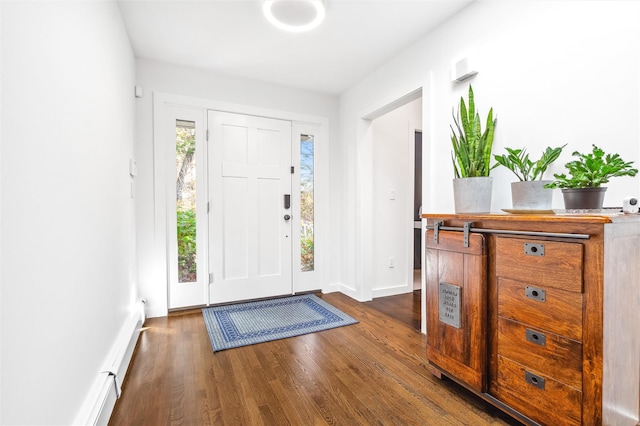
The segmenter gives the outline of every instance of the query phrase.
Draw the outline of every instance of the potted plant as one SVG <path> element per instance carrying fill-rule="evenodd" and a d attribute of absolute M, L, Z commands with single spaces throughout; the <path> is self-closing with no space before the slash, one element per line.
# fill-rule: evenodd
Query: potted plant
<path fill-rule="evenodd" d="M 638 173 L 638 169 L 632 167 L 633 162 L 626 162 L 620 158 L 619 154 L 606 154 L 602 149 L 592 144 L 592 152 L 586 154 L 576 151 L 571 154 L 578 159 L 565 164 L 568 174 L 554 174 L 555 180 L 545 187 L 550 188 L 561 188 L 566 209 L 602 209 L 606 188 L 600 185 L 608 183 L 610 178 L 621 176 L 634 176 Z"/>
<path fill-rule="evenodd" d="M 458 113 L 453 115 L 455 127 L 451 126 L 452 156 L 454 171 L 454 200 L 456 213 L 473 212 L 488 212 L 491 208 L 492 178 L 488 176 L 491 169 L 490 162 L 495 128 L 497 120 L 493 119 L 493 108 L 489 109 L 484 132 L 482 132 L 480 114 L 476 111 L 473 90 L 470 84 L 468 92 L 468 109 L 463 96 L 460 100 Z"/>
<path fill-rule="evenodd" d="M 562 146 L 554 148 L 548 147 L 544 150 L 541 156 L 538 160 L 531 160 L 525 148 L 519 149 L 505 148 L 508 154 L 506 155 L 494 155 L 496 162 L 496 166 L 501 165 L 513 172 L 519 181 L 511 183 L 512 201 L 513 209 L 518 210 L 547 210 L 551 209 L 552 199 L 552 190 L 544 186 L 552 182 L 551 180 L 541 180 L 544 174 L 550 164 L 557 160 L 566 144 Z"/>

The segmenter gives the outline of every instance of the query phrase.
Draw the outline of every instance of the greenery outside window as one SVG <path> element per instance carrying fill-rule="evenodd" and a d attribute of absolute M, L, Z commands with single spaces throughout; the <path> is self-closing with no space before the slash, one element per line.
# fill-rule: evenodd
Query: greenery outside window
<path fill-rule="evenodd" d="M 197 282 L 196 243 L 196 160 L 195 137 L 195 122 L 180 120 L 176 120 L 176 200 L 178 263 L 178 283 Z"/>
<path fill-rule="evenodd" d="M 308 135 L 301 135 L 300 148 L 300 203 L 301 225 L 301 272 L 308 272 L 314 270 L 314 136 Z"/>

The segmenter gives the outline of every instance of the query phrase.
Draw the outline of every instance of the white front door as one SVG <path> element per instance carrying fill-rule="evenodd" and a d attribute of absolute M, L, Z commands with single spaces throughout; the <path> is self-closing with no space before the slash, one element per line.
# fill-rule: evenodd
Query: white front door
<path fill-rule="evenodd" d="M 209 271 L 211 272 L 209 294 L 210 304 L 292 294 L 291 243 L 291 122 L 239 114 L 209 111 L 208 116 L 209 230 Z"/>

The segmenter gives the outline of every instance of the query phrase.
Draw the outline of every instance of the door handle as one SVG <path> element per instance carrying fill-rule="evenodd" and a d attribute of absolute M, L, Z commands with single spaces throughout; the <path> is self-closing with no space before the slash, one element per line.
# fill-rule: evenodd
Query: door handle
<path fill-rule="evenodd" d="M 284 214 L 284 219 L 285 221 L 289 221 L 291 218 L 291 216 L 287 214 L 285 216 Z"/>
<path fill-rule="evenodd" d="M 289 209 L 290 207 L 290 194 L 285 194 L 284 197 L 284 209 Z"/>

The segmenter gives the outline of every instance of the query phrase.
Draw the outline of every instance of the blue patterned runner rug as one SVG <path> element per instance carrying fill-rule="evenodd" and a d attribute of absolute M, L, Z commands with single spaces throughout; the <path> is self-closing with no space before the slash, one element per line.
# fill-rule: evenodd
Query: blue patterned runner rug
<path fill-rule="evenodd" d="M 307 294 L 283 298 L 204 308 L 202 310 L 204 319 L 214 352 L 227 349 L 296 336 L 343 326 L 358 323 L 355 319 L 312 294 Z"/>

